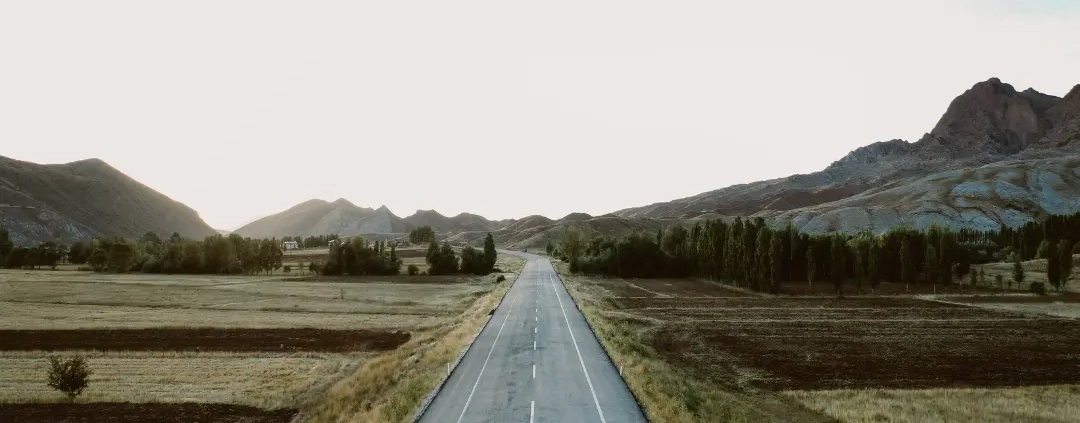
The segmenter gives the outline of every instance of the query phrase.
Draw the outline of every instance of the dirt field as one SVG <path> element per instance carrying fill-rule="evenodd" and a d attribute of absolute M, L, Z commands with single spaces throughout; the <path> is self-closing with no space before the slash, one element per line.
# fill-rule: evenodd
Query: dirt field
<path fill-rule="evenodd" d="M 779 396 L 776 391 L 855 389 L 1002 387 L 1080 383 L 1075 347 L 1080 341 L 1080 322 L 1041 315 L 929 301 L 908 297 L 778 297 L 750 295 L 712 284 L 690 281 L 596 279 L 568 276 L 568 287 L 618 365 L 625 367 L 625 378 L 654 422 L 713 421 L 706 416 L 727 415 L 726 421 L 827 421 L 838 416 L 814 402 L 800 402 L 812 394 Z M 876 421 L 927 421 L 918 419 Z"/>
<path fill-rule="evenodd" d="M 847 423 L 906 422 L 933 423 L 1049 423 L 1076 422 L 1080 413 L 1080 387 L 1073 384 L 1029 387 L 984 389 L 978 388 L 946 389 L 895 390 L 870 389 L 814 391 L 794 391 L 784 393 L 814 409 Z"/>
<path fill-rule="evenodd" d="M 218 403 L 206 406 L 192 405 L 190 421 L 288 421 L 297 409 L 304 416 L 329 416 L 330 410 L 348 409 L 351 415 L 368 416 L 366 421 L 403 421 L 445 371 L 445 366 L 473 336 L 492 305 L 511 282 L 495 283 L 495 276 L 298 277 L 297 273 L 264 276 L 101 274 L 67 271 L 0 271 L 0 402 L 57 401 L 59 395 L 44 385 L 47 350 L 60 350 L 59 355 L 86 354 L 94 371 L 90 386 L 78 401 L 93 403 L 80 410 L 58 404 L 18 409 L 19 421 L 96 421 L 94 412 L 116 413 L 116 421 L 146 421 L 142 413 L 160 413 L 177 406 L 158 403 Z M 134 402 L 141 405 L 96 405 L 102 402 Z M 232 405 L 259 407 L 252 411 Z M 513 267 L 514 258 L 502 261 Z"/>
<path fill-rule="evenodd" d="M 121 403 L 91 403 L 89 404 L 0 404 L 0 422 L 41 423 L 118 423 L 122 422 L 163 423 L 183 422 L 194 423 L 282 423 L 289 422 L 296 410 L 280 410 L 266 411 L 251 407 L 226 404 L 143 404 Z"/>
<path fill-rule="evenodd" d="M 77 400 L 81 402 L 155 402 L 176 403 L 187 402 L 239 404 L 267 409 L 298 408 L 320 386 L 326 386 L 347 374 L 372 354 L 368 353 L 330 354 L 301 353 L 295 354 L 261 353 L 84 352 L 93 371 L 89 387 Z M 0 402 L 63 402 L 63 396 L 43 383 L 48 364 L 42 352 L 0 352 Z"/>
<path fill-rule="evenodd" d="M 362 330 L 280 329 L 224 329 L 218 328 L 174 329 L 156 328 L 150 329 L 47 330 L 0 330 L 0 351 L 29 350 L 55 351 L 60 350 L 179 351 L 224 351 L 247 352 L 253 351 L 276 352 L 340 352 L 393 350 L 410 339 L 410 333 Z"/>

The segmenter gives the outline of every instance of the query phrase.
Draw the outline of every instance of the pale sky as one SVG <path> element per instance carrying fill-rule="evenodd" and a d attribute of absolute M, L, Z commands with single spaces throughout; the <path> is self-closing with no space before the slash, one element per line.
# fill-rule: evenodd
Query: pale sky
<path fill-rule="evenodd" d="M 540 213 L 555 219 L 575 210 L 595 214 L 684 197 L 734 184 L 820 170 L 856 147 L 897 137 L 913 141 L 931 129 L 951 99 L 976 82 L 996 76 L 1022 90 L 1030 87 L 1060 97 L 1080 81 L 1080 6 L 1078 1 L 564 1 L 96 1 L 5 1 L 0 2 L 0 155 L 46 164 L 96 157 L 199 212 L 212 227 L 228 229 L 312 198 L 345 198 L 361 206 L 386 205 L 403 218 L 418 209 L 435 209 L 448 216 L 467 211 L 498 220 Z"/>

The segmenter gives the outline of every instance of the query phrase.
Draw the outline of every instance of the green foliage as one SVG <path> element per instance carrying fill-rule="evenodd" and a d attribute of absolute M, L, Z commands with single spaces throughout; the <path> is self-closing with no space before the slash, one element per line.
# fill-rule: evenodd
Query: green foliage
<path fill-rule="evenodd" d="M 1046 295 L 1046 291 L 1045 284 L 1041 282 L 1032 282 L 1029 287 L 1029 291 L 1038 295 Z"/>
<path fill-rule="evenodd" d="M 505 276 L 501 274 L 497 276 L 496 280 L 497 284 L 498 282 L 502 282 L 506 280 Z"/>
<path fill-rule="evenodd" d="M 1012 281 L 1016 282 L 1019 287 L 1023 282 L 1025 278 L 1024 270 L 1021 264 L 1020 258 L 1019 254 L 1014 257 L 1014 261 L 1012 273 Z"/>
<path fill-rule="evenodd" d="M 348 242 L 338 243 L 331 246 L 328 261 L 322 268 L 322 275 L 394 275 L 399 274 L 402 263 L 401 259 L 396 256 L 396 249 L 386 250 L 380 242 L 369 244 L 361 237 L 357 236 L 352 238 Z"/>
<path fill-rule="evenodd" d="M 409 238 L 410 244 L 419 244 L 435 242 L 436 239 L 434 230 L 429 226 L 425 225 L 410 231 Z"/>
<path fill-rule="evenodd" d="M 494 267 L 498 257 L 497 252 L 492 234 L 488 233 L 485 238 L 484 245 L 484 258 L 485 264 L 484 270 L 485 274 L 491 272 Z"/>
<path fill-rule="evenodd" d="M 435 275 L 444 275 L 457 273 L 459 269 L 459 261 L 452 248 L 448 243 L 444 243 L 440 248 L 434 241 L 431 241 L 426 259 L 429 265 L 428 274 Z"/>
<path fill-rule="evenodd" d="M 84 389 L 88 386 L 90 376 L 92 372 L 83 356 L 76 355 L 72 357 L 64 359 L 54 356 L 48 357 L 49 367 L 47 381 L 48 386 L 63 393 L 71 400 L 82 393 Z"/>
<path fill-rule="evenodd" d="M 109 263 L 109 254 L 100 248 L 96 248 L 90 255 L 87 260 L 87 262 L 92 268 L 96 272 L 100 272 L 104 271 L 107 267 Z"/>
<path fill-rule="evenodd" d="M 1062 239 L 1059 244 L 1058 251 L 1060 257 L 1059 261 L 1061 285 L 1063 287 L 1068 281 L 1073 271 L 1073 247 L 1071 247 L 1068 240 Z M 1056 289 L 1060 290 L 1059 286 L 1055 285 Z"/>
<path fill-rule="evenodd" d="M 1061 271 L 1061 257 L 1057 250 L 1057 243 L 1044 240 L 1042 244 L 1046 244 L 1041 248 L 1041 252 L 1046 260 L 1046 273 L 1049 284 L 1059 291 L 1062 284 Z"/>
<path fill-rule="evenodd" d="M 563 229 L 560 242 L 559 250 L 572 261 L 574 259 L 580 256 L 583 252 L 585 244 L 584 236 L 579 228 L 573 226 L 569 226 Z"/>
<path fill-rule="evenodd" d="M 484 275 L 490 272 L 488 266 L 486 257 L 480 252 L 470 246 L 467 246 L 462 249 L 460 257 L 460 264 L 459 271 L 462 273 L 469 273 L 479 275 Z"/>
<path fill-rule="evenodd" d="M 409 276 L 415 276 L 419 274 L 419 267 L 414 264 L 409 264 L 407 268 L 407 272 Z"/>
<path fill-rule="evenodd" d="M 784 264 L 788 258 L 784 255 L 783 246 L 783 240 L 778 236 L 773 236 L 770 243 L 769 256 L 771 270 L 770 275 L 770 282 L 771 290 L 774 294 L 778 294 L 780 290 L 780 282 L 782 281 Z"/>

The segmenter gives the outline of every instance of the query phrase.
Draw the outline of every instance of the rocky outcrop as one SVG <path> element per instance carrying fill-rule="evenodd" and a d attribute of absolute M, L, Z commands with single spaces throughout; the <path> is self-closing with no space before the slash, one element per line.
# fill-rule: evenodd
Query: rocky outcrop
<path fill-rule="evenodd" d="M 1080 85 L 1062 99 L 1030 89 L 1021 92 L 995 78 L 976 84 L 953 100 L 932 130 L 914 144 L 899 140 L 884 141 L 858 148 L 820 172 L 732 186 L 685 198 L 617 211 L 616 215 L 628 218 L 685 218 L 759 215 L 768 216 L 780 223 L 792 222 L 811 231 L 844 230 L 863 227 L 878 229 L 901 223 L 917 225 L 936 220 L 951 226 L 984 228 L 1001 223 L 1012 225 L 1042 214 L 1073 209 L 1042 202 L 1001 204 L 960 199 L 959 206 L 948 202 L 949 197 L 936 191 L 922 195 L 906 194 L 938 186 L 924 179 L 929 175 L 965 174 L 1008 160 L 1023 160 L 1028 164 L 1059 163 L 1046 161 L 1080 153 Z M 1068 205 L 1079 192 L 1071 189 L 1060 190 L 1061 204 Z M 991 217 L 981 220 L 972 216 L 977 211 Z M 1072 179 L 1061 176 L 1067 187 Z M 1061 175 L 1069 174 L 1066 169 L 1058 169 Z"/>

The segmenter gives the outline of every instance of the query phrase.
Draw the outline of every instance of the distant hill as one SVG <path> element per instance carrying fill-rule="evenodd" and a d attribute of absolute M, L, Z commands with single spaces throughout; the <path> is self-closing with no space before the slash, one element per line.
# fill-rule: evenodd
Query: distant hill
<path fill-rule="evenodd" d="M 461 213 L 453 217 L 447 217 L 434 210 L 417 210 L 414 214 L 404 218 L 405 222 L 414 227 L 429 226 L 438 233 L 453 233 L 467 231 L 489 231 L 500 227 L 498 224 L 478 215 L 466 213 Z"/>
<path fill-rule="evenodd" d="M 136 239 L 147 232 L 154 232 L 164 238 L 175 232 L 188 237 L 203 237 L 218 233 L 201 219 L 196 211 L 140 183 L 99 159 L 91 159 L 56 165 L 41 165 L 0 156 L 0 224 L 9 230 L 15 243 L 25 244 L 54 240 L 69 242 L 105 235 L 117 235 Z"/>
<path fill-rule="evenodd" d="M 861 146 L 819 172 L 731 186 L 690 197 L 617 211 L 613 214 L 626 218 L 653 218 L 698 219 L 707 217 L 762 216 L 776 226 L 790 223 L 808 232 L 873 230 L 879 232 L 900 224 L 923 228 L 935 223 L 955 228 L 991 228 L 1003 223 L 1012 226 L 1047 214 L 1080 212 L 1080 185 L 1075 168 L 1080 159 L 1080 84 L 1062 98 L 1029 90 L 1020 91 L 996 78 L 977 83 L 952 101 L 933 129 L 914 144 L 898 139 Z"/>
<path fill-rule="evenodd" d="M 297 205 L 282 212 L 268 216 L 238 228 L 232 232 L 242 236 L 261 238 L 267 237 L 304 236 L 335 234 L 343 236 L 352 236 L 362 234 L 380 234 L 408 232 L 411 228 L 409 224 L 391 212 L 384 206 L 377 209 L 359 207 L 344 199 L 339 199 L 333 202 L 315 199 Z"/>

